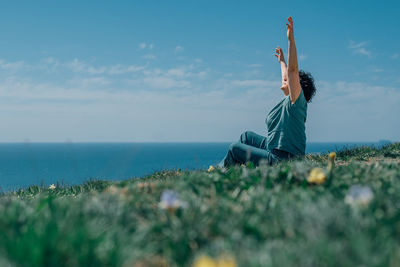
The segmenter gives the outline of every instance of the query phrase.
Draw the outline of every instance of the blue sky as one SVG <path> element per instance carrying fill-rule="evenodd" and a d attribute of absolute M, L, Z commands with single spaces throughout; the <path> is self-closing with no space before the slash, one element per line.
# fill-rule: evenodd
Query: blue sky
<path fill-rule="evenodd" d="M 234 141 L 244 129 L 266 134 L 265 115 L 282 96 L 280 89 L 280 67 L 272 53 L 278 44 L 287 52 L 285 21 L 290 14 L 294 17 L 296 40 L 301 68 L 313 73 L 318 89 L 317 96 L 309 105 L 306 129 L 308 142 L 335 141 L 376 141 L 381 139 L 400 140 L 400 74 L 400 44 L 398 15 L 400 8 L 399 1 L 330 1 L 148 1 L 23 1 L 3 3 L 0 13 L 0 142 L 19 142 L 28 140 L 34 142 L 96 142 L 111 141 L 115 142 Z"/>

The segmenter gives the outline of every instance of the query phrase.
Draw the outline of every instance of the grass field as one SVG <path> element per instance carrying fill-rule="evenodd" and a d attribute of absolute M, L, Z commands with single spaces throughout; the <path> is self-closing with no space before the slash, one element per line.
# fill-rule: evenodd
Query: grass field
<path fill-rule="evenodd" d="M 272 167 L 237 167 L 226 170 L 202 171 L 165 171 L 140 179 L 132 179 L 120 182 L 92 181 L 79 186 L 47 188 L 33 186 L 14 192 L 5 193 L 0 196 L 0 266 L 236 266 L 400 266 L 400 142 L 377 149 L 365 147 L 338 152 L 335 167 L 330 171 L 326 170 L 328 163 L 328 156 L 309 155 L 300 160 L 282 163 Z M 310 171 L 316 167 L 322 168 L 327 179 L 322 184 L 311 184 L 308 180 Z"/>

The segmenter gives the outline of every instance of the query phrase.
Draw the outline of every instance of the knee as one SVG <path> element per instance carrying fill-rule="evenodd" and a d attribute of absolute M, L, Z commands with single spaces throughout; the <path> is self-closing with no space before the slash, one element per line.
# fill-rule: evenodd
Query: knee
<path fill-rule="evenodd" d="M 234 142 L 236 143 L 232 143 L 229 147 L 229 151 L 234 155 L 238 156 L 243 154 L 244 153 L 250 153 L 250 150 L 245 148 L 242 143 L 238 142 Z"/>
<path fill-rule="evenodd" d="M 237 143 L 232 143 L 229 147 L 229 155 L 234 159 L 236 163 L 244 163 L 250 160 L 251 158 L 252 152 L 250 148 L 239 142 L 235 142 Z"/>
<path fill-rule="evenodd" d="M 228 150 L 232 152 L 235 148 L 237 144 L 238 143 L 231 143 Z"/>
<path fill-rule="evenodd" d="M 241 143 L 239 142 L 234 142 L 236 143 L 232 143 L 229 147 L 229 151 L 231 154 L 232 155 L 238 155 L 239 150 L 240 152 Z"/>
<path fill-rule="evenodd" d="M 242 133 L 240 137 L 240 142 L 246 144 L 250 137 L 250 136 L 254 134 L 254 132 L 250 131 L 246 131 Z"/>

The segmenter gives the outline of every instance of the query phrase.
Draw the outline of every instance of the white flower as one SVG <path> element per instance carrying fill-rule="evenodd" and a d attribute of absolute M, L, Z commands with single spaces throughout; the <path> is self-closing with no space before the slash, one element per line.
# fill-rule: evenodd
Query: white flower
<path fill-rule="evenodd" d="M 356 205 L 367 206 L 372 200 L 374 196 L 374 195 L 370 187 L 366 186 L 358 185 L 355 185 L 351 186 L 345 198 L 345 202 L 348 204 L 352 205 Z"/>
<path fill-rule="evenodd" d="M 184 208 L 186 207 L 186 203 L 182 201 L 178 198 L 178 194 L 176 191 L 170 190 L 164 190 L 162 193 L 159 205 L 161 208 L 170 211 L 174 211 L 179 208 Z"/>
<path fill-rule="evenodd" d="M 56 186 L 53 184 L 52 183 L 49 187 L 50 190 L 52 190 L 56 189 Z"/>

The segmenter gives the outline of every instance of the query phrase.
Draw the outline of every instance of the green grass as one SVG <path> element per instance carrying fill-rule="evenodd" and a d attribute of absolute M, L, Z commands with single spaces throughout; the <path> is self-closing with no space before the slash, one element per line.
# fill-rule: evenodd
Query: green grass
<path fill-rule="evenodd" d="M 327 156 L 310 155 L 301 160 L 287 162 L 271 167 L 234 167 L 225 172 L 218 170 L 208 173 L 204 171 L 165 171 L 140 179 L 133 179 L 120 182 L 92 181 L 79 186 L 59 187 L 53 190 L 39 186 L 35 186 L 0 195 L 0 266 L 190 266 L 199 256 L 206 255 L 215 258 L 223 254 L 234 258 L 238 266 L 400 266 L 400 142 L 378 149 L 365 147 L 338 152 L 337 165 L 332 172 L 330 180 L 321 185 L 309 185 L 306 180 L 309 172 L 313 167 L 327 167 Z M 350 187 L 356 184 L 369 186 L 375 195 L 369 205 L 351 205 L 344 202 Z M 159 206 L 161 194 L 165 190 L 175 190 L 184 206 L 175 210 L 166 210 Z"/>

